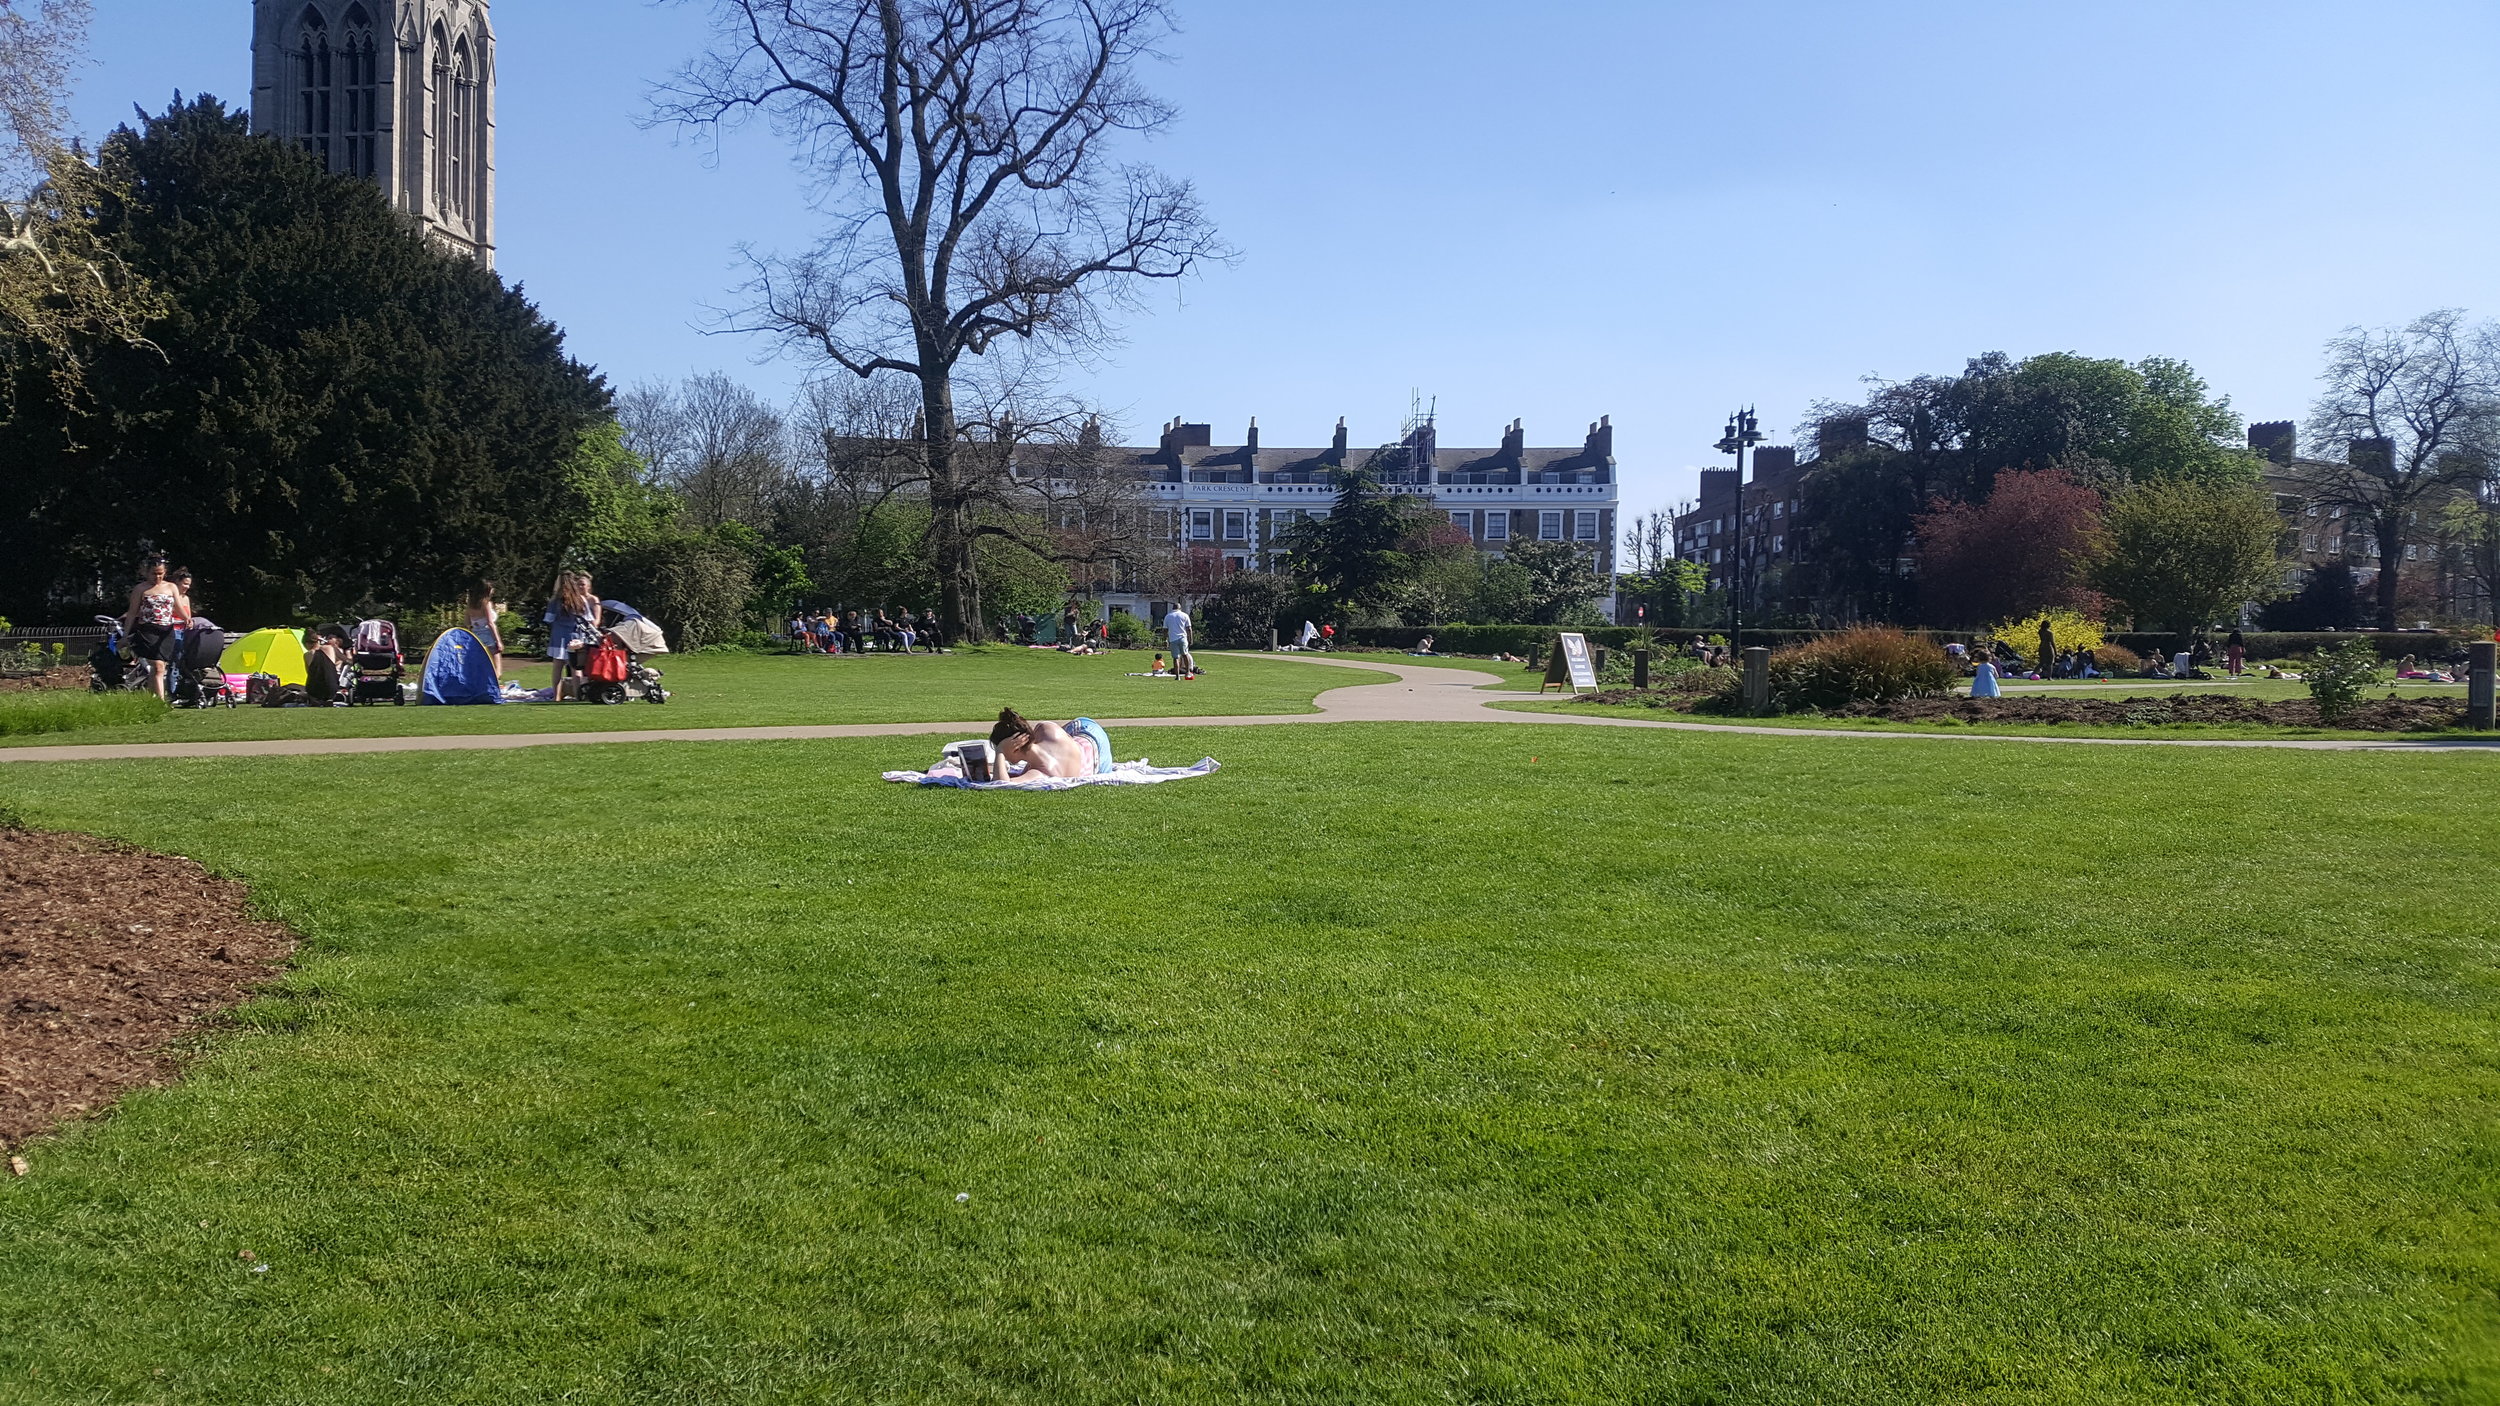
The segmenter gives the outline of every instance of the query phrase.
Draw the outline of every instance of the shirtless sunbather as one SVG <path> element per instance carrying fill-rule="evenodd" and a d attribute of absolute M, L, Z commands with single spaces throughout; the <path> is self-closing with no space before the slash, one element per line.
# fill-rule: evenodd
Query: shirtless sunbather
<path fill-rule="evenodd" d="M 990 737 L 1004 762 L 1025 767 L 1026 773 L 1057 777 L 1081 776 L 1112 770 L 1109 739 L 1099 724 L 1085 717 L 1065 723 L 1027 721 L 1011 708 L 1002 709 Z"/>

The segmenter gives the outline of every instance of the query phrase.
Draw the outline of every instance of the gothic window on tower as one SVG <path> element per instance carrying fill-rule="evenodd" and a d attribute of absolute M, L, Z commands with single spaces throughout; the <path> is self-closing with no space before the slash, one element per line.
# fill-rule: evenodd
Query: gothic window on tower
<path fill-rule="evenodd" d="M 451 202 L 451 166 L 449 136 L 451 126 L 453 77 L 451 50 L 446 30 L 438 23 L 432 30 L 432 84 L 431 143 L 432 199 L 437 210 L 449 210 Z"/>
<path fill-rule="evenodd" d="M 331 161 L 333 57 L 325 22 L 317 11 L 308 8 L 302 17 L 299 44 L 295 57 L 299 103 L 297 136 L 303 148 L 329 165 Z"/>
<path fill-rule="evenodd" d="M 471 211 L 469 183 L 474 177 L 473 163 L 475 82 L 470 49 L 464 39 L 455 44 L 453 64 L 452 115 L 449 140 L 451 179 L 451 212 L 465 218 Z"/>
<path fill-rule="evenodd" d="M 339 58 L 344 168 L 354 175 L 370 178 L 377 174 L 378 104 L 378 48 L 370 18 L 362 5 L 351 6 L 344 19 L 345 36 Z"/>

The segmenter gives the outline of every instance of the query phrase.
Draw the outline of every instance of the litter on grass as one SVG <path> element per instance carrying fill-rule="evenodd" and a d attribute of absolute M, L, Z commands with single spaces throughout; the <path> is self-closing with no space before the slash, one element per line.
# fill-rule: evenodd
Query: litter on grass
<path fill-rule="evenodd" d="M 927 772 L 893 771 L 882 773 L 885 781 L 903 784 L 984 790 L 1058 791 L 1093 785 L 1144 785 L 1211 775 L 1221 768 L 1211 756 L 1185 768 L 1154 767 L 1144 758 L 1116 764 L 1113 770 L 1074 777 L 1054 777 L 1029 773 L 1005 780 L 982 782 L 968 781 L 951 758 Z"/>

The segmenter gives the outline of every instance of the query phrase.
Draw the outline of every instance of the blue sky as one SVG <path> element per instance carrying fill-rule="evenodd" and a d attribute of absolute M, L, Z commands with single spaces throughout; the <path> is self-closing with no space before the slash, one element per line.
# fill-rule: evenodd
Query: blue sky
<path fill-rule="evenodd" d="M 1514 415 L 1537 444 L 1572 443 L 1599 413 L 1614 416 L 1628 507 L 1662 506 L 1690 493 L 1727 409 L 1751 401 L 1782 432 L 1817 398 L 1851 396 L 1861 377 L 1951 370 L 1984 350 L 2185 357 L 2252 420 L 2304 414 L 2324 339 L 2346 325 L 2397 322 L 2439 305 L 2499 314 L 2500 8 L 2481 0 L 2046 3 L 1759 0 L 1736 3 L 1180 0 L 1186 29 L 1148 77 L 1184 114 L 1145 154 L 1196 183 L 1242 260 L 1151 296 L 1089 386 L 1139 433 L 1174 415 L 1213 422 L 1225 443 L 1255 414 L 1269 445 L 1322 443 L 1341 413 L 1360 444 L 1393 436 L 1413 388 L 1438 399 L 1445 445 L 1491 444 Z M 697 331 L 736 283 L 735 245 L 798 250 L 815 227 L 782 151 L 761 131 L 709 146 L 635 125 L 648 88 L 704 40 L 701 0 L 506 0 L 498 5 L 500 266 L 568 330 L 573 351 L 619 381 L 724 369 L 784 398 L 806 368 L 752 360 L 762 347 Z M 179 90 L 248 99 L 248 0 L 104 0 L 75 108 L 90 136 Z"/>

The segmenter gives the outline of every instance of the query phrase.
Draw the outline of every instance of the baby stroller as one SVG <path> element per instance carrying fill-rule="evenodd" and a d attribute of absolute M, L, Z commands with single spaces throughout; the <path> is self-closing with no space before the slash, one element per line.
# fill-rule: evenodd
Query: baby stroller
<path fill-rule="evenodd" d="M 180 657 L 176 666 L 179 676 L 174 702 L 176 707 L 207 708 L 221 704 L 234 707 L 239 701 L 238 691 L 228 687 L 221 660 L 227 641 L 225 633 L 206 618 L 193 618 L 181 636 Z"/>
<path fill-rule="evenodd" d="M 149 670 L 133 667 L 133 661 L 123 658 L 124 635 L 119 617 L 98 615 L 93 617 L 96 624 L 105 630 L 105 637 L 87 657 L 91 670 L 90 687 L 93 692 L 109 692 L 150 687 Z"/>
<path fill-rule="evenodd" d="M 661 672 L 643 664 L 619 633 L 630 622 L 620 622 L 620 626 L 603 632 L 598 644 L 584 653 L 580 697 L 588 703 L 621 704 L 636 696 L 651 704 L 664 704 L 670 696 L 660 683 Z"/>
<path fill-rule="evenodd" d="M 408 699 L 402 687 L 405 671 L 393 621 L 370 618 L 356 625 L 350 647 L 350 660 L 354 676 L 349 695 L 351 705 L 387 701 L 403 707 Z"/>
<path fill-rule="evenodd" d="M 615 617 L 601 635 L 598 644 L 583 653 L 581 696 L 584 701 L 617 705 L 637 696 L 651 704 L 665 704 L 670 696 L 661 683 L 662 672 L 643 663 L 642 656 L 668 652 L 664 634 L 655 623 L 617 601 L 602 601 L 602 605 Z"/>

